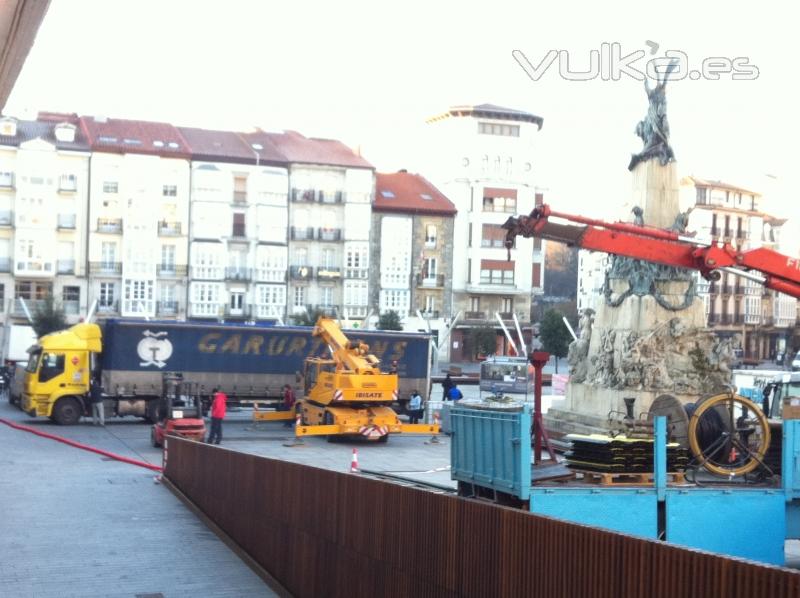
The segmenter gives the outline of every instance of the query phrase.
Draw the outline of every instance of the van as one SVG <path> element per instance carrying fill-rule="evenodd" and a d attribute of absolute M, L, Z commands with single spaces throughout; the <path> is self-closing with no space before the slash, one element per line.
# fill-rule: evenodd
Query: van
<path fill-rule="evenodd" d="M 795 355 L 793 360 L 791 364 L 791 367 L 792 371 L 800 371 L 800 351 L 798 351 Z"/>

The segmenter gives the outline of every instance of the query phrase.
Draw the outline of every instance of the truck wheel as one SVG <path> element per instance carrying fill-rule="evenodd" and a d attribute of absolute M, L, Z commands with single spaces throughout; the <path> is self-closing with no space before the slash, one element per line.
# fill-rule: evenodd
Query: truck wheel
<path fill-rule="evenodd" d="M 53 410 L 53 419 L 60 425 L 73 425 L 79 423 L 82 413 L 80 404 L 75 398 L 65 397 L 58 400 Z"/>
<path fill-rule="evenodd" d="M 389 434 L 388 433 L 378 438 L 377 442 L 382 443 L 387 443 L 389 438 Z"/>

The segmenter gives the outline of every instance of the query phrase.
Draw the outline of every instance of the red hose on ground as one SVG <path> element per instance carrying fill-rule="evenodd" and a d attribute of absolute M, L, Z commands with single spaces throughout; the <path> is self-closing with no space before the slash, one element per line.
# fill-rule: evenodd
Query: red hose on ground
<path fill-rule="evenodd" d="M 92 452 L 123 462 L 159 472 L 163 471 L 161 466 L 160 466 L 122 456 L 71 440 L 52 434 L 38 430 L 34 428 L 16 423 L 12 421 L 0 418 L 0 422 L 12 428 L 31 433 L 46 438 L 58 441 L 73 447 Z"/>

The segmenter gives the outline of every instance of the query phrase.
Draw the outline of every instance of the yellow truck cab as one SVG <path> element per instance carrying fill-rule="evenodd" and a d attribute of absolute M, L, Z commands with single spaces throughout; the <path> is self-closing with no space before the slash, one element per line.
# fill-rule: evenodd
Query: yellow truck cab
<path fill-rule="evenodd" d="M 98 353 L 102 350 L 101 331 L 97 324 L 79 323 L 68 329 L 43 336 L 38 343 L 29 349 L 29 357 L 21 400 L 22 409 L 30 415 L 48 417 L 60 424 L 68 425 L 77 423 L 82 415 L 87 414 L 87 400 L 92 368 L 92 353 Z"/>

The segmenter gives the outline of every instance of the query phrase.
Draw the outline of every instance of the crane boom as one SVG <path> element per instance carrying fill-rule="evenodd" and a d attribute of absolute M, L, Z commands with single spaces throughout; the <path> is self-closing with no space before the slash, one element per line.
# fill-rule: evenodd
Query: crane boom
<path fill-rule="evenodd" d="M 379 360 L 374 355 L 370 354 L 368 345 L 349 341 L 346 336 L 332 318 L 320 317 L 317 322 L 312 332 L 313 336 L 320 336 L 329 347 L 333 359 L 336 363 L 337 372 L 344 370 L 359 374 L 381 374 L 378 368 Z"/>
<path fill-rule="evenodd" d="M 696 270 L 707 280 L 719 280 L 719 269 L 750 278 L 757 278 L 766 287 L 800 299 L 800 260 L 763 247 L 749 250 L 738 250 L 728 243 L 716 244 L 704 243 L 691 236 L 674 231 L 620 222 L 611 223 L 595 219 L 553 211 L 548 205 L 537 206 L 528 216 L 510 217 L 503 226 L 507 231 L 505 245 L 510 250 L 517 236 L 542 238 L 593 251 L 598 251 L 673 266 Z M 552 222 L 551 218 L 563 219 L 568 223 Z M 753 277 L 752 271 L 760 273 L 760 277 Z"/>

